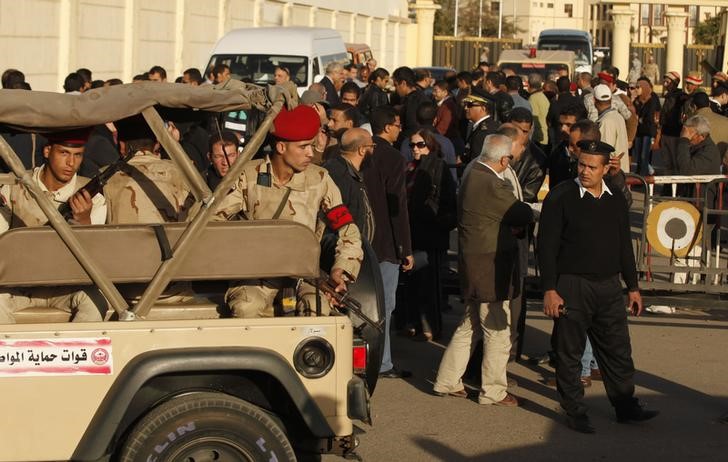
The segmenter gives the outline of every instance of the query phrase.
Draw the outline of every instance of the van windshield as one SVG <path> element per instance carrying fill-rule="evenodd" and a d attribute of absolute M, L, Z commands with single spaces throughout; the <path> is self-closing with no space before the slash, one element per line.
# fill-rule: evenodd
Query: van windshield
<path fill-rule="evenodd" d="M 575 39 L 571 39 L 564 37 L 550 37 L 539 39 L 538 48 L 544 50 L 563 50 L 572 51 L 576 54 L 575 61 L 579 64 L 591 64 L 590 57 L 591 52 L 589 43 L 583 40 Z"/>
<path fill-rule="evenodd" d="M 273 83 L 274 79 L 274 73 L 277 66 L 283 67 L 288 69 L 291 76 L 291 80 L 298 86 L 303 86 L 307 84 L 308 80 L 308 58 L 303 56 L 269 55 L 259 54 L 261 55 L 213 55 L 207 67 L 208 71 L 217 64 L 225 64 L 229 66 L 232 78 L 248 83 L 263 84 Z"/>

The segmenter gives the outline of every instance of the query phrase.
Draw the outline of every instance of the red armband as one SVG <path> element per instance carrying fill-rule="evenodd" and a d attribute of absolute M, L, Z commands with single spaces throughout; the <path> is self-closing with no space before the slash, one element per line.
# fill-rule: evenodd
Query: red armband
<path fill-rule="evenodd" d="M 331 209 L 326 213 L 326 217 L 332 230 L 337 231 L 344 226 L 350 224 L 354 222 L 353 217 L 349 210 L 346 206 L 342 204 L 335 207 Z"/>

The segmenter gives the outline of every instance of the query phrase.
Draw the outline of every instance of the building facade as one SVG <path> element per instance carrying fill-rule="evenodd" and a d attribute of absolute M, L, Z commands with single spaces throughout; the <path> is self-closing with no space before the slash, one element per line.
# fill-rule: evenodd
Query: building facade
<path fill-rule="evenodd" d="M 164 66 L 171 81 L 189 67 L 205 68 L 212 49 L 219 38 L 232 28 L 268 26 L 305 26 L 333 28 L 340 32 L 345 42 L 368 43 L 380 65 L 389 68 L 401 65 L 429 65 L 432 53 L 432 26 L 437 5 L 430 0 L 370 0 L 363 2 L 332 0 L 84 0 L 0 0 L 0 69 L 15 68 L 22 70 L 34 90 L 59 91 L 66 75 L 82 67 L 92 69 L 95 79 L 121 78 L 125 82 L 154 65 Z"/>

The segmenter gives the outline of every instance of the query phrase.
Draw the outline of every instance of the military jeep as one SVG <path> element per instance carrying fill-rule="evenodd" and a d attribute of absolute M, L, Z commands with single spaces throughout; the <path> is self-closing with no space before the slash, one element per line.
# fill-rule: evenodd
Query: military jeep
<path fill-rule="evenodd" d="M 369 403 L 381 361 L 382 325 L 382 289 L 376 261 L 367 245 L 360 279 L 350 287 L 349 297 L 359 303 L 342 307 L 330 316 L 294 316 L 254 319 L 232 318 L 222 298 L 229 281 L 280 278 L 318 280 L 321 273 L 321 245 L 309 229 L 290 220 L 209 222 L 215 206 L 262 143 L 277 112 L 292 100 L 276 87 L 268 89 L 243 84 L 224 89 L 153 83 L 109 87 L 75 95 L 0 90 L 0 122 L 4 129 L 39 132 L 92 126 L 142 113 L 168 154 L 184 173 L 200 206 L 190 222 L 149 225 L 70 226 L 31 180 L 15 152 L 0 137 L 0 156 L 14 172 L 0 177 L 2 183 L 23 182 L 48 217 L 50 226 L 13 229 L 0 236 L 0 289 L 30 287 L 97 287 L 110 307 L 104 322 L 76 323 L 53 306 L 29 308 L 16 313 L 17 324 L 0 326 L 0 435 L 0 461 L 240 461 L 276 461 L 317 458 L 322 454 L 355 455 L 354 420 L 371 423 Z M 219 112 L 255 108 L 266 116 L 258 130 L 216 190 L 211 192 L 180 146 L 165 130 L 163 115 L 168 109 Z M 181 302 L 165 300 L 165 289 L 176 283 L 189 284 L 196 296 Z"/>

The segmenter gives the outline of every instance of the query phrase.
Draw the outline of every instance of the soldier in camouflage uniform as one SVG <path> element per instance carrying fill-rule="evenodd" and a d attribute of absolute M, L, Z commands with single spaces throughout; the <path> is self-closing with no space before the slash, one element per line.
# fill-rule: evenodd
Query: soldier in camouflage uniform
<path fill-rule="evenodd" d="M 49 143 L 43 152 L 46 162 L 43 166 L 34 168 L 32 175 L 33 180 L 57 208 L 67 203 L 71 206 L 72 216 L 68 222 L 81 225 L 104 224 L 106 216 L 105 198 L 100 193 L 91 198 L 87 191 L 79 191 L 90 179 L 76 175 L 83 159 L 85 144 L 89 134 L 89 130 L 75 130 L 49 135 Z M 78 287 L 54 288 L 16 288 L 5 290 L 0 293 L 0 324 L 15 323 L 14 313 L 26 308 L 37 307 L 53 307 L 72 314 L 74 322 L 102 321 L 101 311 L 106 309 L 104 300 L 96 288 L 80 289 Z M 2 186 L 0 193 L 2 204 L 0 211 L 0 234 L 12 228 L 43 226 L 49 221 L 28 190 L 20 184 Z"/>
<path fill-rule="evenodd" d="M 116 122 L 122 152 L 133 157 L 109 180 L 104 189 L 108 207 L 108 223 L 113 224 L 182 222 L 187 220 L 190 207 L 194 204 L 194 198 L 181 172 L 172 161 L 159 158 L 159 146 L 153 133 L 141 116 Z"/>
<path fill-rule="evenodd" d="M 121 151 L 131 157 L 103 188 L 107 199 L 109 224 L 151 224 L 187 221 L 190 208 L 194 205 L 195 200 L 181 171 L 171 160 L 161 159 L 159 153 L 160 147 L 153 132 L 141 116 L 135 116 L 115 123 L 118 131 Z M 169 285 L 163 295 L 157 300 L 157 304 L 168 304 L 185 303 L 196 299 L 189 282 L 175 282 Z M 131 303 L 137 302 L 145 287 L 144 284 L 127 284 L 123 290 L 123 296 Z M 170 123 L 170 133 L 175 127 Z"/>
<path fill-rule="evenodd" d="M 324 169 L 312 164 L 313 155 L 312 142 L 320 128 L 319 116 L 310 106 L 298 106 L 295 110 L 281 112 L 274 121 L 273 155 L 249 162 L 232 190 L 221 202 L 215 216 L 215 220 L 229 220 L 241 212 L 249 220 L 278 218 L 305 224 L 320 239 L 327 225 L 338 233 L 335 261 L 330 274 L 331 280 L 337 284 L 337 290 L 345 290 L 347 281 L 354 281 L 358 275 L 363 256 L 360 233 L 349 211 L 342 203 L 340 191 Z M 236 317 L 270 317 L 274 315 L 273 304 L 285 282 L 277 280 L 266 280 L 259 283 L 240 281 L 232 283 L 226 294 L 226 300 Z M 296 288 L 298 297 L 302 302 L 298 309 L 307 312 L 315 308 L 315 289 L 307 284 L 298 284 Z M 322 314 L 329 314 L 329 308 L 325 302 L 322 307 Z"/>

